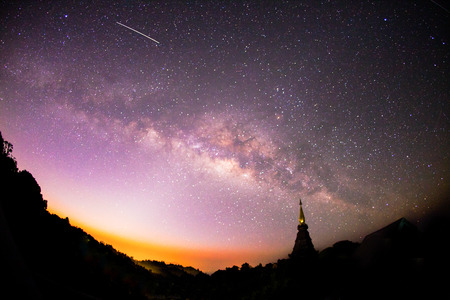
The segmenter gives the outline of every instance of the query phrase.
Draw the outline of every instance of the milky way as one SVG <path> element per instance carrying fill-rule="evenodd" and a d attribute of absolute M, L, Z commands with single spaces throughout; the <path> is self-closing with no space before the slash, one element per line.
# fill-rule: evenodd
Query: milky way
<path fill-rule="evenodd" d="M 131 1 L 98 3 L 61 1 L 52 3 L 2 4 L 0 59 L 0 128 L 5 139 L 13 143 L 20 168 L 29 170 L 37 179 L 50 208 L 93 228 L 144 242 L 193 249 L 227 249 L 244 253 L 239 261 L 264 262 L 287 256 L 295 240 L 299 197 L 303 200 L 306 218 L 314 244 L 320 249 L 342 239 L 358 240 L 367 233 L 402 216 L 420 220 L 439 206 L 439 201 L 448 190 L 449 174 L 448 11 L 432 1 L 317 1 L 264 3 L 215 1 L 186 3 Z M 117 25 L 123 23 L 142 35 Z M 220 261 L 219 253 L 212 261 Z"/>

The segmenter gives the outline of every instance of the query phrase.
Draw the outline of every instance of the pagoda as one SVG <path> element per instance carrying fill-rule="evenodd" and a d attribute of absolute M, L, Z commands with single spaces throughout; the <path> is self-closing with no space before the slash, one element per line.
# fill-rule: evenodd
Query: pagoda
<path fill-rule="evenodd" d="M 309 234 L 308 230 L 308 226 L 305 222 L 305 218 L 302 207 L 302 202 L 300 198 L 300 202 L 299 223 L 297 227 L 298 231 L 293 250 L 291 254 L 289 255 L 291 259 L 299 259 L 312 258 L 316 256 L 317 254 Z"/>

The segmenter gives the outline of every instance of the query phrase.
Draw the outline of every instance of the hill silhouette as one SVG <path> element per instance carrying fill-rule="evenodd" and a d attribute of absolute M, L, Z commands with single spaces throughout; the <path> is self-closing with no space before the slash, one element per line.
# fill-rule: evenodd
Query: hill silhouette
<path fill-rule="evenodd" d="M 0 132 L 0 275 L 0 299 L 285 299 L 295 297 L 301 299 L 389 299 L 450 298 L 450 294 L 446 287 L 447 280 L 446 273 L 450 265 L 448 235 L 450 231 L 448 213 L 430 218 L 423 233 L 407 220 L 402 218 L 367 236 L 361 244 L 348 241 L 338 242 L 313 257 L 296 259 L 281 259 L 274 263 L 252 267 L 246 263 L 240 267 L 235 266 L 207 275 L 193 268 L 153 261 L 136 261 L 112 247 L 96 240 L 82 229 L 72 226 L 67 218 L 63 219 L 47 211 L 47 202 L 43 199 L 39 185 L 29 172 L 18 170 L 16 161 L 12 155 L 13 146 L 2 138 Z"/>
<path fill-rule="evenodd" d="M 175 275 L 170 267 L 161 265 L 159 274 L 155 274 L 138 265 L 128 256 L 115 250 L 112 246 L 99 242 L 81 229 L 71 226 L 68 219 L 63 219 L 47 211 L 47 202 L 43 199 L 39 185 L 29 172 L 18 170 L 16 161 L 12 155 L 13 146 L 3 139 L 0 132 L 0 144 L 2 148 L 0 156 L 0 246 L 1 299 L 9 299 L 2 296 L 7 295 L 14 299 L 148 299 L 152 296 L 162 295 L 169 298 L 179 298 L 190 294 L 186 287 L 189 282 L 185 277 L 194 277 L 180 267 Z"/>
<path fill-rule="evenodd" d="M 197 276 L 197 275 L 201 274 L 205 275 L 201 271 L 192 267 L 185 267 L 181 265 L 173 264 L 167 264 L 163 261 L 147 260 L 139 261 L 135 260 L 134 262 L 138 265 L 141 266 L 150 271 L 154 274 L 159 274 L 165 277 L 170 276 L 174 276 L 179 277 L 189 275 Z"/>

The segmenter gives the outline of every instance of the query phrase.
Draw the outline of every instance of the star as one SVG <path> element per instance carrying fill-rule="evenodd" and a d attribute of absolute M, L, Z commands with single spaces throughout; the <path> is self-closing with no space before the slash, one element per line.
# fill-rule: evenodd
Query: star
<path fill-rule="evenodd" d="M 207 270 L 247 262 L 254 264 L 269 262 L 288 255 L 295 238 L 298 214 L 298 197 L 302 198 L 310 234 L 316 248 L 321 249 L 341 239 L 357 240 L 367 233 L 403 216 L 419 220 L 437 208 L 448 187 L 448 102 L 445 96 L 448 88 L 448 44 L 442 10 L 432 3 L 352 4 L 344 2 L 322 3 L 307 1 L 303 4 L 284 1 L 271 5 L 238 2 L 174 3 L 157 1 L 147 5 L 113 1 L 95 7 L 62 3 L 24 4 L 15 2 L 2 4 L 2 33 L 0 47 L 0 129 L 4 137 L 13 144 L 19 167 L 30 171 L 38 180 L 50 210 L 69 218 L 81 227 L 150 245 L 167 245 L 173 250 L 205 254 L 194 261 L 182 261 L 182 255 L 166 255 L 153 249 L 146 257 L 133 246 L 118 249 L 137 258 L 167 260 L 196 266 Z M 160 45 L 144 39 L 136 33 L 163 41 Z"/>

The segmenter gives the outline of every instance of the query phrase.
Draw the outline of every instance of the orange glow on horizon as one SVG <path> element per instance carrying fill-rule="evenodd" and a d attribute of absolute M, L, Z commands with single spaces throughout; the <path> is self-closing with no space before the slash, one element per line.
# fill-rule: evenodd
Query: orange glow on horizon
<path fill-rule="evenodd" d="M 114 234 L 110 232 L 106 232 L 85 224 L 81 221 L 71 218 L 69 218 L 70 224 L 80 228 L 100 242 L 111 245 L 117 250 L 137 260 L 154 260 L 183 265 L 184 267 L 191 266 L 207 273 L 212 273 L 217 270 L 236 265 L 240 266 L 245 262 L 256 264 L 260 262 L 261 257 L 269 257 L 267 251 L 241 250 L 234 249 L 202 248 L 191 248 L 173 245 L 165 245 L 149 242 L 140 241 Z M 55 209 L 49 208 L 49 212 L 57 215 L 61 217 L 64 215 Z"/>

